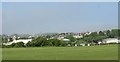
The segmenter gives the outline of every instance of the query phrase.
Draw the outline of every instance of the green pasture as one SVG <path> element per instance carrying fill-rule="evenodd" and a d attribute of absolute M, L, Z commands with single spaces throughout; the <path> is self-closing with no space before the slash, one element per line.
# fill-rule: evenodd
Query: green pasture
<path fill-rule="evenodd" d="M 89 46 L 81 47 L 37 47 L 21 48 L 3 48 L 3 60 L 117 60 L 118 58 L 118 46 L 116 45 L 103 45 L 101 46 L 93 46 L 87 47 Z"/>

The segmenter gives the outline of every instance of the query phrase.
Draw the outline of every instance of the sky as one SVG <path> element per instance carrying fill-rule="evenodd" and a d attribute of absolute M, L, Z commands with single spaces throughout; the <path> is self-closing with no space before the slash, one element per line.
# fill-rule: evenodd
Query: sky
<path fill-rule="evenodd" d="M 2 34 L 2 3 L 0 1 L 0 34 Z"/>
<path fill-rule="evenodd" d="M 119 27 L 118 26 L 118 6 L 117 2 L 93 2 L 95 3 L 89 2 L 54 2 L 19 2 L 6 2 L 2 3 L 2 33 L 7 34 L 15 34 L 13 33 L 22 34 L 32 34 L 41 33 L 66 32 L 80 32 L 95 31 L 111 29 Z"/>
<path fill-rule="evenodd" d="M 3 2 L 119 2 L 119 0 L 0 0 Z"/>

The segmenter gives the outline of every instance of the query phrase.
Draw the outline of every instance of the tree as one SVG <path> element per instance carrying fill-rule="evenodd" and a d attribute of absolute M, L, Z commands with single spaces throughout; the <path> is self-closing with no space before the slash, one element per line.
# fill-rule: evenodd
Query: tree
<path fill-rule="evenodd" d="M 107 37 L 111 37 L 111 33 L 110 30 L 107 30 L 106 33 Z"/>
<path fill-rule="evenodd" d="M 93 37 L 94 37 L 98 36 L 97 32 L 93 32 L 89 35 Z"/>
<path fill-rule="evenodd" d="M 52 39 L 52 42 L 53 46 L 60 46 L 60 40 L 56 39 Z"/>
<path fill-rule="evenodd" d="M 49 35 L 47 35 L 46 38 L 51 38 L 51 36 Z"/>
<path fill-rule="evenodd" d="M 11 45 L 5 46 L 8 47 L 25 47 L 24 43 L 22 42 L 18 42 L 16 43 L 12 43 Z"/>
<path fill-rule="evenodd" d="M 84 42 L 85 40 L 88 44 L 89 43 L 93 42 L 94 38 L 95 37 L 90 36 L 88 37 L 84 37 Z"/>
<path fill-rule="evenodd" d="M 106 37 L 104 33 L 105 32 L 99 31 L 99 34 L 96 33 L 98 32 L 92 32 L 90 35 L 84 36 L 83 40 L 84 38 L 84 42 L 85 41 L 88 43 L 98 43 L 98 41 L 103 41 L 101 40 L 106 38 Z"/>
<path fill-rule="evenodd" d="M 60 46 L 67 46 L 67 43 L 63 41 L 61 41 L 60 44 Z"/>
<path fill-rule="evenodd" d="M 106 35 L 103 33 L 105 32 L 100 31 L 99 30 L 99 35 L 102 36 Z"/>
<path fill-rule="evenodd" d="M 47 39 L 42 37 L 37 37 L 39 38 L 36 38 L 31 41 L 31 45 L 34 46 L 38 47 L 39 46 L 46 46 L 47 44 Z"/>
<path fill-rule="evenodd" d="M 12 43 L 11 46 L 11 47 L 15 47 L 16 43 Z"/>
<path fill-rule="evenodd" d="M 26 47 L 30 47 L 33 46 L 31 42 L 29 41 L 26 45 Z"/>
<path fill-rule="evenodd" d="M 14 47 L 25 47 L 24 43 L 22 42 L 17 42 L 19 43 L 15 43 Z"/>
<path fill-rule="evenodd" d="M 71 35 L 67 35 L 69 36 L 64 37 L 70 40 L 71 42 L 75 42 L 77 40 Z"/>
<path fill-rule="evenodd" d="M 51 46 L 66 46 L 66 43 L 64 41 L 56 39 L 49 39 L 48 41 L 48 45 Z"/>
<path fill-rule="evenodd" d="M 111 32 L 111 36 L 115 38 L 118 38 L 118 29 L 112 29 Z"/>
<path fill-rule="evenodd" d="M 53 46 L 53 39 L 49 39 L 48 42 L 49 42 L 48 46 Z"/>
<path fill-rule="evenodd" d="M 13 38 L 9 38 L 9 42 L 12 42 L 13 40 Z"/>
<path fill-rule="evenodd" d="M 118 29 L 118 38 L 120 38 L 120 29 Z"/>
<path fill-rule="evenodd" d="M 43 46 L 49 46 L 49 41 L 48 40 L 44 40 L 43 43 L 42 47 Z"/>
<path fill-rule="evenodd" d="M 8 42 L 8 38 L 7 38 L 4 36 L 2 36 L 2 41 L 3 43 L 7 43 Z"/>

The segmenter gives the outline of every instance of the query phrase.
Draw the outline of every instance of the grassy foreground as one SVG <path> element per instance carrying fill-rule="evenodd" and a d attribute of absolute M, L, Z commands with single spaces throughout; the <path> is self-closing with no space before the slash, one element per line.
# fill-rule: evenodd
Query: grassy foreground
<path fill-rule="evenodd" d="M 88 46 L 82 47 L 37 47 L 31 48 L 33 47 L 29 48 L 3 48 L 3 60 L 117 60 L 118 58 L 118 46 L 116 45 L 105 45 L 103 46 L 94 46 L 86 47 Z"/>

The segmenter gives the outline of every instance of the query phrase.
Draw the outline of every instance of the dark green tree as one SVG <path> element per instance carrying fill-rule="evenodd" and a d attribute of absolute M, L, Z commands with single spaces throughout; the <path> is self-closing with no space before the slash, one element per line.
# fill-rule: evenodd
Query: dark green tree
<path fill-rule="evenodd" d="M 33 47 L 32 42 L 29 41 L 26 45 L 26 47 L 32 47 L 32 45 Z"/>
<path fill-rule="evenodd" d="M 12 47 L 25 47 L 24 43 L 22 42 L 16 42 L 18 43 L 14 43 L 13 42 Z"/>
<path fill-rule="evenodd" d="M 41 46 L 45 46 L 45 41 L 46 43 L 47 39 L 42 37 L 38 37 L 38 38 L 33 39 L 31 43 L 32 43 L 32 46 L 36 46 L 37 47 Z"/>
<path fill-rule="evenodd" d="M 100 31 L 99 32 L 99 36 L 104 36 L 105 35 L 104 32 Z"/>
<path fill-rule="evenodd" d="M 106 36 L 109 37 L 111 37 L 111 31 L 109 30 L 106 31 Z"/>
<path fill-rule="evenodd" d="M 71 42 L 75 42 L 77 40 L 71 35 L 67 35 L 69 36 L 64 37 L 70 40 Z"/>
<path fill-rule="evenodd" d="M 111 37 L 118 38 L 118 29 L 112 29 L 111 32 Z"/>

